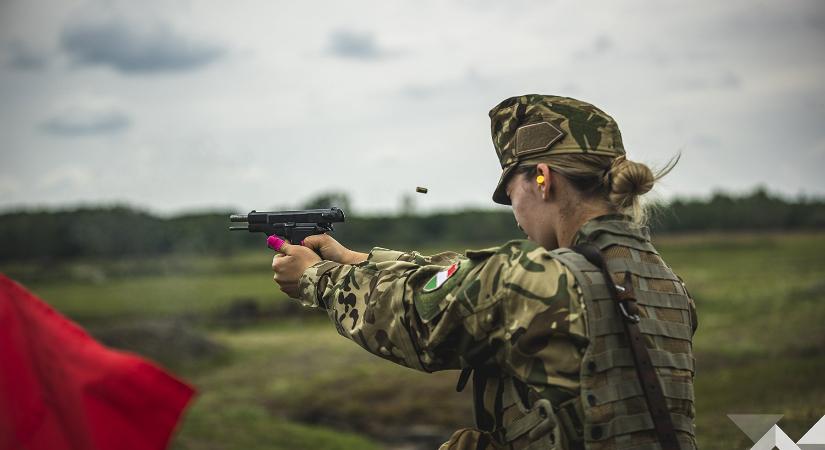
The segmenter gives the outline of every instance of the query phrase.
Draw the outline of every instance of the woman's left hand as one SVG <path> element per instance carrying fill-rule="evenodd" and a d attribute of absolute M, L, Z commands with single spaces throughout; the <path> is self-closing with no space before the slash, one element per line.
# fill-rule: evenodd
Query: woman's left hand
<path fill-rule="evenodd" d="M 281 290 L 290 297 L 295 298 L 299 298 L 299 281 L 305 270 L 317 262 L 321 261 L 321 258 L 311 249 L 298 245 L 293 245 L 275 236 L 271 236 L 267 243 L 278 253 L 273 257 L 272 267 L 274 274 L 273 279 L 279 285 Z"/>

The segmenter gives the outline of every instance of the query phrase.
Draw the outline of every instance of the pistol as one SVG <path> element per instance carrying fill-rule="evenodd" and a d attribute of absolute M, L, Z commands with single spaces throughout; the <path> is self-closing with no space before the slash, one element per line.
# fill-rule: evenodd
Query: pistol
<path fill-rule="evenodd" d="M 247 214 L 234 214 L 229 216 L 230 222 L 245 222 L 245 225 L 228 227 L 230 231 L 245 230 L 252 232 L 262 232 L 269 236 L 276 235 L 287 240 L 292 244 L 300 244 L 306 237 L 333 231 L 333 223 L 345 222 L 345 214 L 341 209 L 333 207 L 328 209 L 319 209 L 286 211 L 258 212 L 254 210 Z"/>

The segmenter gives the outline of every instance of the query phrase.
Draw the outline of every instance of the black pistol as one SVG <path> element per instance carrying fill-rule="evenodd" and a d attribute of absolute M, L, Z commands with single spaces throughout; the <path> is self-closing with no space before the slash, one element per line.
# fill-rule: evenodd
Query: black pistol
<path fill-rule="evenodd" d="M 276 235 L 287 240 L 292 244 L 300 244 L 306 237 L 333 231 L 333 223 L 345 222 L 345 214 L 341 209 L 333 207 L 328 209 L 321 209 L 263 212 L 252 211 L 248 214 L 236 214 L 230 215 L 230 222 L 245 222 L 246 225 L 229 227 L 230 231 L 239 230 L 246 230 L 250 232 L 262 232 L 269 236 Z"/>

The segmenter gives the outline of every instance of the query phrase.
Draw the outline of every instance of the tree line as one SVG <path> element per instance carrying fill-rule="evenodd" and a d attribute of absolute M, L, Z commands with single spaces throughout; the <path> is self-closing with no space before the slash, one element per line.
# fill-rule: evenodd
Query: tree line
<path fill-rule="evenodd" d="M 145 257 L 173 253 L 229 255 L 234 252 L 263 246 L 263 235 L 227 231 L 229 210 L 164 218 L 125 206 L 54 210 L 21 210 L 0 214 L 0 261 L 57 260 L 80 258 L 107 258 L 129 256 Z M 302 207 L 307 208 L 341 206 L 348 214 L 347 223 L 336 224 L 335 238 L 351 247 L 362 250 L 377 246 L 400 249 L 449 248 L 456 245 L 485 246 L 525 237 L 518 229 L 511 213 L 507 211 L 469 210 L 418 215 L 406 214 L 378 216 L 352 215 L 347 197 L 341 194 L 325 194 L 311 200 Z M 657 207 L 650 224 L 654 233 L 725 231 L 819 230 L 825 229 L 825 199 L 786 199 L 760 189 L 745 195 L 716 194 L 706 199 L 678 199 Z"/>

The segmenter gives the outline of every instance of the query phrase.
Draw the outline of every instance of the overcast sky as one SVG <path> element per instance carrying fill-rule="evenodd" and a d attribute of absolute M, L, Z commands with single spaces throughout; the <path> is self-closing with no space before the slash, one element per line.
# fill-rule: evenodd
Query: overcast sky
<path fill-rule="evenodd" d="M 244 210 L 298 205 L 319 192 L 347 191 L 359 213 L 397 211 L 402 195 L 414 195 L 419 210 L 493 206 L 490 196 L 501 171 L 489 135 L 488 110 L 504 98 L 529 93 L 567 95 L 596 104 L 619 121 L 629 158 L 660 166 L 680 150 L 683 160 L 657 190 L 660 197 L 705 195 L 719 189 L 743 193 L 761 184 L 786 195 L 825 195 L 825 16 L 824 1 L 632 1 L 628 2 L 443 0 L 389 1 L 86 1 L 0 0 L 0 209 L 122 202 L 164 213 L 220 208 Z M 415 186 L 429 187 L 430 194 L 415 194 Z"/>

